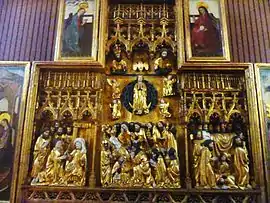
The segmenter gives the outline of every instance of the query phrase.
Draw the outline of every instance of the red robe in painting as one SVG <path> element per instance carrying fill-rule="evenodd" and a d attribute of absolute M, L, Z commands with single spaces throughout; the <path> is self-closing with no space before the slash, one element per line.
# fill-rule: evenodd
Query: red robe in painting
<path fill-rule="evenodd" d="M 215 53 L 219 52 L 219 47 L 220 45 L 218 31 L 216 28 L 215 23 L 213 19 L 207 11 L 205 14 L 200 14 L 199 18 L 195 21 L 194 26 L 191 33 L 191 38 L 192 48 L 196 54 L 197 53 L 211 54 L 215 55 Z"/>

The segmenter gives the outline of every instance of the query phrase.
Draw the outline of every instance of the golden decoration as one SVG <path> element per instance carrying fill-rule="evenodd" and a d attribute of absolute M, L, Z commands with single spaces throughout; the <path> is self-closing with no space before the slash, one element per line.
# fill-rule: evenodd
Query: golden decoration
<path fill-rule="evenodd" d="M 11 118 L 11 117 L 9 113 L 2 113 L 0 116 L 0 121 L 4 120 L 5 118 L 10 124 Z"/>
<path fill-rule="evenodd" d="M 83 2 L 79 3 L 78 7 L 79 5 L 79 9 L 85 9 L 85 10 L 89 8 L 89 6 L 87 2 Z"/>
<path fill-rule="evenodd" d="M 196 5 L 197 9 L 201 7 L 203 7 L 207 9 L 209 8 L 207 7 L 209 7 L 207 3 L 203 1 L 199 1 L 201 2 L 197 2 Z"/>

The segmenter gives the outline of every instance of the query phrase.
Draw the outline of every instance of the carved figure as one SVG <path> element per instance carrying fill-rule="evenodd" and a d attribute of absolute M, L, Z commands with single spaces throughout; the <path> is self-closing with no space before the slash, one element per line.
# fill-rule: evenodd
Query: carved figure
<path fill-rule="evenodd" d="M 135 165 L 133 168 L 133 174 L 132 180 L 133 186 L 141 186 L 152 187 L 155 185 L 153 175 L 152 177 L 151 169 L 149 164 L 148 159 L 146 155 L 143 151 L 141 151 L 135 156 L 134 161 Z"/>
<path fill-rule="evenodd" d="M 249 160 L 247 150 L 244 148 L 243 143 L 243 142 L 239 136 L 238 136 L 234 138 L 234 144 L 235 148 L 234 155 L 234 166 L 236 182 L 237 186 L 241 189 L 244 189 L 251 188 L 250 184 L 249 183 Z"/>
<path fill-rule="evenodd" d="M 38 174 L 39 173 L 40 173 L 45 166 L 46 162 L 46 160 L 50 152 L 50 144 L 51 140 L 50 136 L 50 132 L 49 128 L 44 128 L 43 132 L 41 134 L 38 138 L 35 144 L 34 151 L 33 165 L 32 167 L 31 176 L 32 178 L 36 178 Z"/>
<path fill-rule="evenodd" d="M 132 167 L 129 160 L 129 157 L 124 156 L 120 156 L 118 160 L 117 160 L 113 166 L 112 171 L 112 180 L 113 186 L 115 186 L 126 187 L 130 185 L 131 178 L 130 176 L 130 172 Z"/>
<path fill-rule="evenodd" d="M 133 104 L 130 104 L 131 108 L 132 107 L 134 115 L 135 114 L 141 115 L 143 114 L 147 114 L 149 113 L 149 109 L 151 105 L 151 103 L 149 104 L 147 104 L 147 87 L 145 83 L 143 81 L 143 76 L 139 75 L 137 81 L 137 82 L 134 87 L 133 92 Z"/>
<path fill-rule="evenodd" d="M 112 99 L 120 99 L 121 93 L 120 89 L 120 85 L 118 81 L 114 79 L 107 79 L 108 84 L 112 87 Z"/>
<path fill-rule="evenodd" d="M 104 140 L 102 143 L 101 158 L 101 184 L 104 186 L 109 186 L 111 184 L 112 180 L 112 169 L 111 167 L 112 157 L 113 159 L 112 154 L 108 141 Z"/>
<path fill-rule="evenodd" d="M 180 173 L 179 164 L 177 158 L 175 149 L 171 148 L 170 148 L 168 152 L 169 159 L 169 163 L 167 165 L 168 182 L 167 183 L 168 185 L 174 187 L 179 188 L 181 187 L 180 180 Z"/>
<path fill-rule="evenodd" d="M 219 162 L 220 160 L 219 167 L 219 175 L 217 181 L 218 185 L 222 188 L 220 189 L 238 188 L 235 184 L 235 178 L 231 173 L 230 166 L 228 162 L 228 159 L 229 155 L 225 153 L 224 153 L 220 155 Z"/>
<path fill-rule="evenodd" d="M 199 173 L 198 178 L 199 182 L 198 186 L 206 189 L 215 188 L 216 186 L 216 179 L 215 174 L 213 168 L 213 162 L 217 160 L 217 158 L 212 155 L 211 151 L 213 150 L 214 144 L 212 140 L 205 140 L 203 143 L 203 147 L 201 150 L 199 163 L 198 161 L 198 169 Z"/>
<path fill-rule="evenodd" d="M 125 60 L 123 60 L 121 54 L 122 50 L 120 45 L 119 44 L 115 44 L 113 48 L 113 50 L 114 60 L 112 61 L 111 68 L 111 72 L 113 73 L 122 74 L 126 72 L 127 70 L 127 64 Z"/>
<path fill-rule="evenodd" d="M 169 102 L 166 103 L 164 99 L 161 99 L 160 102 L 159 106 L 160 114 L 165 118 L 167 118 L 171 117 L 171 113 L 169 111 Z"/>
<path fill-rule="evenodd" d="M 156 165 L 156 171 L 155 180 L 158 187 L 164 187 L 165 183 L 168 181 L 167 178 L 167 170 L 164 160 L 162 156 L 162 153 L 159 153 Z"/>
<path fill-rule="evenodd" d="M 119 135 L 118 136 L 119 141 L 125 146 L 129 146 L 131 143 L 131 132 L 130 132 L 126 123 L 122 123 L 121 126 L 121 131 Z"/>
<path fill-rule="evenodd" d="M 172 63 L 169 61 L 168 56 L 168 51 L 167 49 L 163 49 L 162 51 L 161 49 L 160 57 L 155 60 L 154 63 L 154 69 L 156 73 L 161 75 L 163 74 L 167 74 L 172 71 Z"/>
<path fill-rule="evenodd" d="M 169 75 L 163 79 L 163 96 L 171 96 L 175 95 L 174 88 L 174 84 L 176 83 L 176 79 L 172 77 L 174 76 L 171 75 Z"/>
<path fill-rule="evenodd" d="M 46 164 L 45 170 L 41 172 L 37 175 L 37 177 L 32 180 L 31 185 L 62 185 L 62 179 L 64 175 L 64 162 L 62 162 L 66 159 L 66 155 L 64 155 L 63 142 L 58 140 L 55 146 L 48 157 Z"/>
<path fill-rule="evenodd" d="M 71 153 L 67 155 L 67 161 L 65 167 L 65 174 L 63 178 L 64 182 L 64 185 L 80 186 L 84 186 L 86 178 L 85 179 L 87 162 L 86 151 L 85 140 L 82 138 L 76 138 L 74 141 L 75 148 Z"/>
<path fill-rule="evenodd" d="M 112 109 L 112 119 L 116 120 L 120 118 L 121 116 L 121 101 L 118 99 L 114 99 L 112 102 L 112 104 L 110 104 L 110 108 Z"/>
<path fill-rule="evenodd" d="M 193 166 L 195 177 L 196 187 L 199 187 L 200 182 L 199 177 L 200 179 L 200 172 L 199 167 L 200 161 L 201 151 L 203 147 L 201 144 L 205 141 L 202 136 L 202 131 L 198 131 L 196 136 L 194 140 L 193 141 Z"/>

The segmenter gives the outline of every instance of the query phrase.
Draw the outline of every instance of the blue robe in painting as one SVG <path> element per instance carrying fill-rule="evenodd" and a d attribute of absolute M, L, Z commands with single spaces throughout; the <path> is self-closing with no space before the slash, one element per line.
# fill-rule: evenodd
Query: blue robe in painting
<path fill-rule="evenodd" d="M 80 40 L 83 34 L 84 30 L 83 26 L 81 26 L 82 22 L 82 17 L 78 17 L 77 12 L 74 16 L 71 12 L 70 16 L 69 14 L 69 18 L 65 20 L 65 22 L 63 34 L 63 44 L 62 49 L 63 55 L 69 55 L 67 56 L 74 55 L 81 55 Z"/>

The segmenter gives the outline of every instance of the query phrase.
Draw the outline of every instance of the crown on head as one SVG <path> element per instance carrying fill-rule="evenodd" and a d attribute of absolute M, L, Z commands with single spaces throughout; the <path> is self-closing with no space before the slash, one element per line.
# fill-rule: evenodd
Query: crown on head
<path fill-rule="evenodd" d="M 208 9 L 208 4 L 206 2 L 200 1 L 201 2 L 197 2 L 197 8 L 204 7 L 204 8 Z"/>
<path fill-rule="evenodd" d="M 79 5 L 79 9 L 88 9 L 88 3 L 86 2 L 81 2 Z"/>

